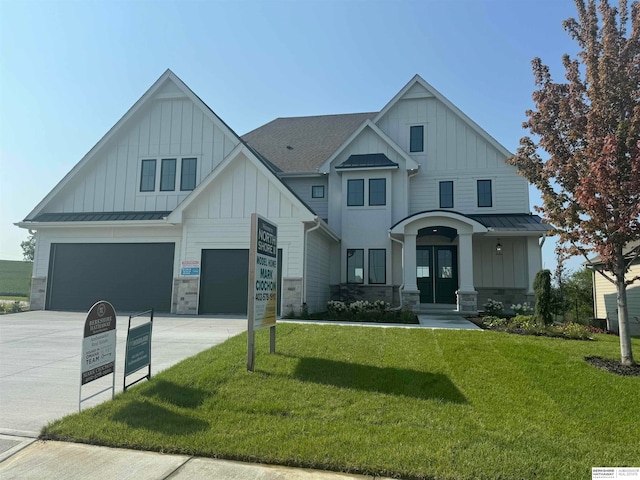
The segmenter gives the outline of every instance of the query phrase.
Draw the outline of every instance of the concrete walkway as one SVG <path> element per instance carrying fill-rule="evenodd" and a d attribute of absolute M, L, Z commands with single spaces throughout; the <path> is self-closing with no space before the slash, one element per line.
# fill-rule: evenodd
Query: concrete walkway
<path fill-rule="evenodd" d="M 453 315 L 431 314 L 419 314 L 418 319 L 422 327 L 434 329 L 447 329 L 470 330 L 482 330 L 482 329 L 462 316 Z"/>

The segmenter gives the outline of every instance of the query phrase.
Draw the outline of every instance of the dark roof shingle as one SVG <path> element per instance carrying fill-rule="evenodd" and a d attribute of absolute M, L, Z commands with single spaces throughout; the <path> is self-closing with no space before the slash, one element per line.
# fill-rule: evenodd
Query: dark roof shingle
<path fill-rule="evenodd" d="M 332 155 L 362 123 L 375 117 L 376 112 L 299 117 L 278 118 L 242 136 L 242 139 L 283 172 L 288 173 L 305 173 L 316 172 L 320 165 Z"/>

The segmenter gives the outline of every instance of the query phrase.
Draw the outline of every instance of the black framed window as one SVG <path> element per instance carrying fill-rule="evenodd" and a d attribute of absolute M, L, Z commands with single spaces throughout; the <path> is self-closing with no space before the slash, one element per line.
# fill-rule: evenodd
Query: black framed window
<path fill-rule="evenodd" d="M 410 126 L 410 152 L 422 152 L 424 149 L 424 126 L 420 125 L 416 126 Z"/>
<path fill-rule="evenodd" d="M 196 183 L 196 174 L 197 158 L 183 158 L 181 166 L 181 190 L 183 191 L 194 190 Z"/>
<path fill-rule="evenodd" d="M 312 198 L 324 198 L 325 194 L 325 190 L 323 185 L 318 185 L 320 186 L 312 186 Z"/>
<path fill-rule="evenodd" d="M 440 208 L 454 208 L 453 189 L 453 181 L 440 181 L 439 184 L 439 204 Z"/>
<path fill-rule="evenodd" d="M 355 283 L 360 284 L 364 283 L 364 249 L 347 249 L 347 283 Z"/>
<path fill-rule="evenodd" d="M 347 185 L 347 206 L 364 206 L 364 179 L 354 179 L 352 180 L 348 180 Z"/>
<path fill-rule="evenodd" d="M 492 207 L 492 180 L 477 180 L 477 197 L 478 207 Z"/>
<path fill-rule="evenodd" d="M 155 190 L 156 164 L 156 159 L 143 159 L 141 169 L 140 192 L 150 192 Z"/>
<path fill-rule="evenodd" d="M 380 179 L 369 179 L 369 205 L 375 206 L 378 205 L 386 205 L 386 179 L 382 178 Z"/>
<path fill-rule="evenodd" d="M 175 191 L 176 169 L 176 159 L 162 159 L 161 170 L 160 191 Z"/>
<path fill-rule="evenodd" d="M 369 249 L 369 268 L 368 272 L 369 284 L 386 284 L 386 249 Z"/>

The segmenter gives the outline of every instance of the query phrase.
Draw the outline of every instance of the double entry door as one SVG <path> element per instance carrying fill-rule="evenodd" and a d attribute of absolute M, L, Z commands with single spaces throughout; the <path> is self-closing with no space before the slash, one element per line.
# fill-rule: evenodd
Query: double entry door
<path fill-rule="evenodd" d="M 458 287 L 457 246 L 418 246 L 416 250 L 417 278 L 417 285 L 420 292 L 420 303 L 456 304 L 456 291 Z"/>

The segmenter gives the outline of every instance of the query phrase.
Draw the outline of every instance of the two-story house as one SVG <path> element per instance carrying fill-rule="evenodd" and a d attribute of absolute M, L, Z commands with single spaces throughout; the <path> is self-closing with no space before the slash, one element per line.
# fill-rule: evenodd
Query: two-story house
<path fill-rule="evenodd" d="M 408 306 L 448 305 L 462 312 L 474 312 L 489 298 L 511 302 L 533 300 L 533 278 L 541 267 L 541 240 L 548 228 L 530 213 L 527 182 L 504 160 L 511 154 L 422 78 L 416 76 L 378 112 L 276 119 L 240 138 L 172 72 L 168 69 L 18 226 L 37 231 L 31 298 L 31 309 L 86 310 L 98 299 L 109 299 L 119 311 L 153 309 L 182 314 L 246 313 L 250 216 L 255 211 L 278 225 L 280 312 L 299 310 L 304 303 L 312 311 L 322 310 L 341 285 L 356 285 L 362 296 Z"/>

